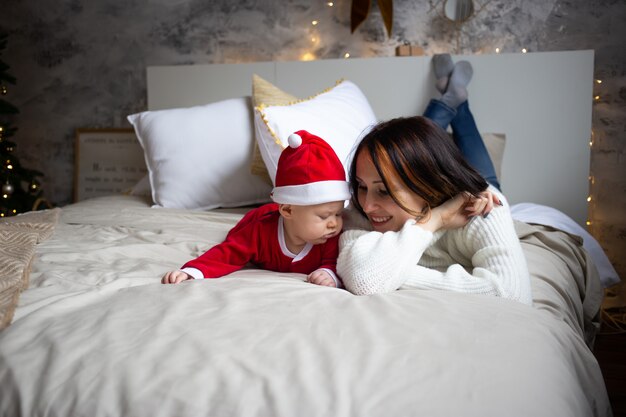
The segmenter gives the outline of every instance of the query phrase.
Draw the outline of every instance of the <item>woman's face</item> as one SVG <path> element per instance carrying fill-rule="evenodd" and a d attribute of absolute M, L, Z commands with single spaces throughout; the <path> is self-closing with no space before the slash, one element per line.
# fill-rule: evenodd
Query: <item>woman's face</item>
<path fill-rule="evenodd" d="M 356 175 L 358 183 L 358 202 L 367 216 L 375 231 L 383 232 L 390 231 L 399 231 L 408 219 L 415 219 L 415 216 L 407 212 L 395 202 L 388 192 L 370 156 L 367 151 L 362 150 L 357 156 L 356 169 Z M 395 196 L 408 208 L 415 212 L 420 213 L 426 206 L 426 202 L 407 188 L 397 176 L 388 179 Z"/>

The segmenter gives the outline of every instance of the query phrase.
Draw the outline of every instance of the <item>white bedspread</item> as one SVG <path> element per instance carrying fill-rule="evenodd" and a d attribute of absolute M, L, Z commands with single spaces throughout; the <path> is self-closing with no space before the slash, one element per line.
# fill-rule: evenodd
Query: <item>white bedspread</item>
<path fill-rule="evenodd" d="M 37 258 L 30 277 L 31 287 L 23 293 L 12 324 L 0 334 L 0 416 L 288 416 L 447 416 L 609 416 L 611 412 L 600 369 L 586 343 L 593 340 L 602 290 L 585 253 L 564 233 L 518 225 L 533 277 L 534 308 L 503 299 L 435 291 L 398 291 L 390 294 L 359 297 L 342 290 L 306 284 L 304 276 L 247 269 L 221 279 L 191 281 L 176 285 L 160 285 L 160 277 L 224 238 L 241 214 L 151 209 L 140 199 L 122 196 L 90 200 L 64 208 L 53 236 L 37 246 Z M 554 247 L 558 253 L 546 251 L 546 245 Z"/>

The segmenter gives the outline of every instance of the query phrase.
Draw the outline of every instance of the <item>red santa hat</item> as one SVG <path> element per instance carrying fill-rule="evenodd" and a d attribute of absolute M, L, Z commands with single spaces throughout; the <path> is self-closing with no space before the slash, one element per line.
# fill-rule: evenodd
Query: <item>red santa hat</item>
<path fill-rule="evenodd" d="M 283 150 L 279 158 L 274 188 L 271 194 L 272 201 L 282 204 L 311 205 L 347 200 L 351 197 L 349 186 L 343 165 L 330 145 L 322 139 L 304 130 L 300 130 L 290 135 L 288 139 L 289 146 Z"/>

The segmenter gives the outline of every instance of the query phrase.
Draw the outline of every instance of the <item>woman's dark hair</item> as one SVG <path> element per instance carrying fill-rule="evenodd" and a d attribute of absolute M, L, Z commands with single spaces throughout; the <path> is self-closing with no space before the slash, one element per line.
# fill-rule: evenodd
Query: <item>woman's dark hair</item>
<path fill-rule="evenodd" d="M 368 153 L 389 194 L 398 205 L 410 214 L 417 216 L 424 213 L 415 213 L 407 208 L 405 204 L 397 198 L 390 184 L 390 180 L 395 175 L 407 188 L 426 201 L 427 205 L 426 211 L 443 203 L 461 192 L 468 192 L 475 196 L 489 187 L 484 178 L 466 162 L 460 151 L 446 131 L 432 121 L 424 117 L 417 117 L 399 118 L 379 123 L 364 137 L 357 147 L 350 165 L 349 178 L 355 207 L 364 215 L 363 209 L 358 202 L 358 185 L 356 173 L 357 156 L 363 151 Z"/>

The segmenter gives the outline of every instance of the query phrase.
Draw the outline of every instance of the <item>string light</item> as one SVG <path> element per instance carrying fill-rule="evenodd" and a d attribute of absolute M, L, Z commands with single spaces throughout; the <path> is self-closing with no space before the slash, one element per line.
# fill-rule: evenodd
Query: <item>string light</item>
<path fill-rule="evenodd" d="M 499 49 L 501 48 L 497 47 L 495 49 L 496 54 L 499 54 L 501 50 Z"/>
<path fill-rule="evenodd" d="M 589 180 L 589 184 L 590 194 L 587 198 L 587 202 L 590 203 L 589 211 L 588 213 L 589 219 L 586 223 L 588 229 L 590 233 L 593 233 L 592 226 L 593 224 L 592 219 L 594 218 L 595 204 L 592 203 L 594 190 L 595 178 L 590 170 Z M 595 142 L 595 132 L 593 127 L 591 131 L 591 136 L 589 144 L 592 149 Z M 602 97 L 598 94 L 594 94 L 593 99 L 595 102 L 599 102 Z M 594 83 L 598 85 L 602 84 L 602 80 L 598 79 L 594 79 Z"/>
<path fill-rule="evenodd" d="M 526 48 L 522 48 L 521 52 L 525 54 L 526 53 L 528 52 Z"/>
<path fill-rule="evenodd" d="M 316 26 L 319 22 L 318 20 L 314 20 L 310 23 L 314 26 Z"/>
<path fill-rule="evenodd" d="M 344 55 L 344 59 L 346 59 L 350 57 L 350 53 L 346 52 Z"/>
<path fill-rule="evenodd" d="M 589 187 L 589 194 L 587 198 L 587 202 L 590 203 L 592 202 L 593 187 L 595 180 L 593 175 L 590 171 L 590 175 L 588 176 L 588 180 L 590 184 Z M 592 232 L 591 228 L 592 224 L 591 220 L 593 217 L 593 211 L 595 205 L 591 204 L 588 210 L 588 219 L 586 223 L 587 228 L 590 233 Z M 592 128 L 590 134 L 589 146 L 592 147 L 595 139 L 595 133 Z"/>
<path fill-rule="evenodd" d="M 327 4 L 329 7 L 333 7 L 334 5 L 334 3 L 332 2 L 327 2 Z"/>
<path fill-rule="evenodd" d="M 595 179 L 591 171 L 589 177 L 590 187 L 590 194 L 587 198 L 587 202 L 591 204 L 592 200 L 593 189 L 592 187 L 595 183 Z M 590 232 L 592 232 L 591 228 L 592 224 L 591 218 L 593 218 L 593 204 L 589 211 L 589 219 L 586 223 Z M 590 147 L 593 147 L 595 140 L 595 132 L 592 128 L 589 144 Z M 592 98 L 596 101 L 600 101 L 600 95 L 596 95 Z M 600 84 L 603 82 L 599 79 L 595 79 L 595 84 Z"/>

